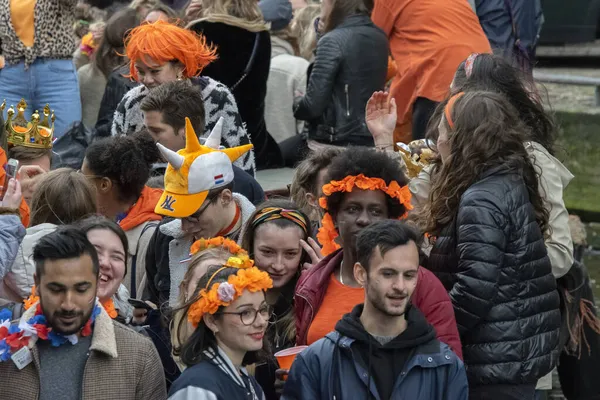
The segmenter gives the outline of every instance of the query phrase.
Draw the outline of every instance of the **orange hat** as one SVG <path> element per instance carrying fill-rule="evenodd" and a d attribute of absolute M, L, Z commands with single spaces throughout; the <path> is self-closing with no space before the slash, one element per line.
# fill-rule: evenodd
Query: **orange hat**
<path fill-rule="evenodd" d="M 186 117 L 186 147 L 178 152 L 173 151 L 158 143 L 159 150 L 168 162 L 164 180 L 165 189 L 155 209 L 157 214 L 179 218 L 185 218 L 196 212 L 204 203 L 210 190 L 225 186 L 233 181 L 233 174 L 232 162 L 253 148 L 252 144 L 220 150 L 221 134 L 223 119 L 221 116 L 204 145 L 201 145 L 191 124 L 190 120 Z"/>

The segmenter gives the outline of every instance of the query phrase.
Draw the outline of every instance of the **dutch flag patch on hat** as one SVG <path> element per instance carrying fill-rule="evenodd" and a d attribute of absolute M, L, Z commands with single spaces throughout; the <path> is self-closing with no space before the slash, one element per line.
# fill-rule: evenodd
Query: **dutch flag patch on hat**
<path fill-rule="evenodd" d="M 216 185 L 224 183 L 224 178 L 223 174 L 219 174 L 221 175 L 214 176 L 214 182 Z"/>

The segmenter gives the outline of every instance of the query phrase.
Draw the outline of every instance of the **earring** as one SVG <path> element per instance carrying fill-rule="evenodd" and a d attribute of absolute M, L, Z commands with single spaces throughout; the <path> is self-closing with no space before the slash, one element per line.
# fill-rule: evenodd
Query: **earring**
<path fill-rule="evenodd" d="M 183 77 L 182 72 L 178 72 L 176 80 L 177 79 L 179 81 L 183 80 Z"/>

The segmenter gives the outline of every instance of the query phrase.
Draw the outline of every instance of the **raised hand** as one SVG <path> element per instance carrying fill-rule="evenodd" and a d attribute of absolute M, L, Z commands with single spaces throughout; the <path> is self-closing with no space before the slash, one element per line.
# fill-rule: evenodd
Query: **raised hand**
<path fill-rule="evenodd" d="M 397 119 L 396 103 L 394 98 L 389 99 L 389 93 L 380 91 L 374 93 L 367 103 L 365 114 L 365 118 L 367 126 L 373 137 L 377 147 L 393 147 L 393 135 Z"/>

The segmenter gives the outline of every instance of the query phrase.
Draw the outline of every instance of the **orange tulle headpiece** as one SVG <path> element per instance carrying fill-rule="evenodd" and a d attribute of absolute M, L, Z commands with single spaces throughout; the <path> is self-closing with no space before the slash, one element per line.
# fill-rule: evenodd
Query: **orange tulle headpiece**
<path fill-rule="evenodd" d="M 188 310 L 188 320 L 195 329 L 205 314 L 214 314 L 218 311 L 219 307 L 226 307 L 239 297 L 246 290 L 252 292 L 265 291 L 273 287 L 272 280 L 266 272 L 260 270 L 256 267 L 240 268 L 237 273 L 229 276 L 227 282 L 218 282 L 210 286 L 211 282 L 218 273 L 225 269 L 234 266 L 229 262 L 233 260 L 231 257 L 228 263 L 214 273 L 209 280 L 205 288 L 200 291 L 199 298 Z"/>
<path fill-rule="evenodd" d="M 162 65 L 171 61 L 177 61 L 184 66 L 183 75 L 187 78 L 199 75 L 203 68 L 213 61 L 217 59 L 215 48 L 207 44 L 205 37 L 194 32 L 164 21 L 158 21 L 154 23 L 143 24 L 133 29 L 125 40 L 125 54 L 130 61 L 130 77 L 139 80 L 135 64 L 138 60 L 146 64 L 150 63 L 150 59 L 155 63 Z"/>
<path fill-rule="evenodd" d="M 364 190 L 380 190 L 392 198 L 396 198 L 404 206 L 406 210 L 412 210 L 411 197 L 411 193 L 408 186 L 401 186 L 395 181 L 391 181 L 388 186 L 382 178 L 369 178 L 362 174 L 355 176 L 348 176 L 340 181 L 333 181 L 323 186 L 323 192 L 326 197 L 321 197 L 319 200 L 320 207 L 327 210 L 327 197 L 336 192 L 352 192 L 355 187 Z M 317 235 L 317 238 L 322 246 L 322 255 L 328 255 L 341 247 L 335 241 L 339 235 L 335 226 L 332 216 L 326 211 L 322 219 L 322 225 Z M 401 218 L 407 217 L 405 213 Z"/>

